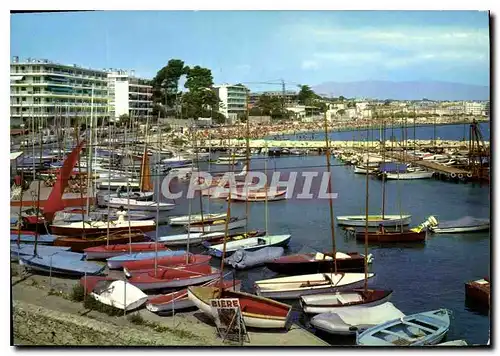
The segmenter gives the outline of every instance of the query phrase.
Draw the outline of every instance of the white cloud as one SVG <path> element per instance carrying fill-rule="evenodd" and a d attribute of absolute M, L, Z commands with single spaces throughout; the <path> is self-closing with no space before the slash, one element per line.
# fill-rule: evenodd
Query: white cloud
<path fill-rule="evenodd" d="M 319 65 L 317 61 L 313 60 L 304 60 L 301 65 L 302 69 L 309 70 L 319 69 Z"/>

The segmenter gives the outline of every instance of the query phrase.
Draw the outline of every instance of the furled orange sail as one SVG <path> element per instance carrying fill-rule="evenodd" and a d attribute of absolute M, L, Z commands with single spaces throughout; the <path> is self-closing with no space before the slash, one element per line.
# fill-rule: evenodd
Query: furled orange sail
<path fill-rule="evenodd" d="M 46 202 L 44 206 L 44 215 L 46 220 L 52 221 L 54 214 L 58 211 L 64 209 L 64 205 L 62 197 L 66 188 L 68 184 L 69 178 L 75 165 L 80 157 L 80 153 L 86 141 L 82 141 L 77 145 L 66 159 L 63 165 L 59 171 L 57 179 Z"/>
<path fill-rule="evenodd" d="M 140 188 L 142 192 L 148 192 L 153 190 L 153 186 L 151 180 L 151 175 L 149 161 L 149 157 L 146 148 L 145 148 L 141 164 L 141 165 Z"/>

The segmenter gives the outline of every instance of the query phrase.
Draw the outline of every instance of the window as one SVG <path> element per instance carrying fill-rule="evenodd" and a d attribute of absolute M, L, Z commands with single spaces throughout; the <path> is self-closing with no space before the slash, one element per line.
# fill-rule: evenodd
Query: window
<path fill-rule="evenodd" d="M 22 100 L 24 103 L 26 101 L 26 97 L 23 97 Z"/>
<path fill-rule="evenodd" d="M 22 91 L 26 91 L 26 87 L 22 87 L 21 90 Z"/>

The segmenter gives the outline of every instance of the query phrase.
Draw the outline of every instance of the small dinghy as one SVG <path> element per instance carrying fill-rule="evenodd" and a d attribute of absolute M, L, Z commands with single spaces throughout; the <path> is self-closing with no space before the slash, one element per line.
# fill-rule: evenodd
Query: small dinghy
<path fill-rule="evenodd" d="M 232 241 L 225 243 L 226 247 L 225 248 L 226 257 L 241 249 L 248 251 L 253 251 L 261 249 L 265 247 L 273 247 L 286 246 L 289 242 L 291 238 L 291 235 L 288 234 L 284 235 L 271 235 L 267 236 L 255 237 Z M 212 246 L 211 246 L 208 251 L 209 254 L 216 257 L 221 258 L 223 251 L 224 247 L 224 243 Z"/>
<path fill-rule="evenodd" d="M 45 235 L 40 235 L 37 237 L 33 234 L 23 233 L 19 235 L 16 233 L 11 232 L 10 239 L 11 243 L 16 243 L 19 238 L 20 243 L 34 243 L 36 239 L 38 244 L 49 244 L 51 245 L 56 240 L 56 236 L 47 234 Z"/>
<path fill-rule="evenodd" d="M 431 217 L 427 220 L 434 218 L 436 225 L 434 226 L 430 226 L 429 230 L 434 233 L 465 233 L 470 232 L 485 231 L 490 229 L 490 219 L 480 219 L 469 216 L 464 217 L 453 221 L 446 221 L 438 222 L 435 217 Z"/>
<path fill-rule="evenodd" d="M 266 231 L 254 230 L 253 231 L 249 231 L 245 233 L 235 233 L 229 234 L 225 239 L 225 232 L 217 232 L 209 233 L 202 235 L 203 240 L 202 244 L 205 248 L 209 248 L 213 245 L 221 244 L 224 243 L 224 239 L 227 242 L 241 240 L 246 238 L 255 237 L 266 236 Z"/>
<path fill-rule="evenodd" d="M 88 214 L 85 210 L 82 214 L 82 209 L 77 209 L 65 210 L 57 212 L 54 217 L 54 222 L 76 222 L 86 220 L 98 220 L 107 221 L 108 219 L 112 220 L 116 220 L 118 217 L 116 210 L 111 210 L 108 215 L 108 208 L 94 211 L 90 211 Z M 148 213 L 143 211 L 127 210 L 127 219 L 132 221 L 137 220 L 154 220 L 156 217 L 154 213 Z"/>
<path fill-rule="evenodd" d="M 385 173 L 385 179 L 388 180 L 408 180 L 425 179 L 429 179 L 433 177 L 434 173 L 435 172 L 429 171 L 431 172 L 425 171 L 416 171 L 412 172 L 402 172 L 398 174 L 399 173 Z"/>
<path fill-rule="evenodd" d="M 214 279 L 220 276 L 220 270 L 207 264 L 200 264 L 198 265 L 191 265 L 175 267 L 165 267 L 157 268 L 156 272 L 153 270 L 143 273 L 133 273 L 128 281 L 142 290 L 153 290 L 184 287 L 203 283 Z"/>
<path fill-rule="evenodd" d="M 170 250 L 165 245 L 161 243 L 147 242 L 138 242 L 140 243 L 105 245 L 92 247 L 84 249 L 84 251 L 87 260 L 101 260 L 121 255 L 133 253 L 146 252 L 163 251 Z"/>
<path fill-rule="evenodd" d="M 333 267 L 333 259 L 330 255 L 317 252 L 319 253 L 298 254 L 280 257 L 266 263 L 266 267 L 274 272 L 287 275 L 308 274 L 327 272 L 331 272 Z M 336 252 L 336 263 L 338 272 L 363 272 L 365 267 L 364 264 L 364 256 L 356 252 L 347 252 L 349 253 Z M 369 264 L 371 261 L 371 255 L 369 255 Z"/>
<path fill-rule="evenodd" d="M 187 252 L 183 250 L 174 251 L 168 250 L 164 250 L 156 252 L 141 252 L 129 254 L 125 254 L 112 257 L 107 259 L 107 264 L 110 269 L 117 269 L 122 267 L 124 263 L 130 261 L 134 261 L 146 259 L 151 259 L 157 257 L 174 256 L 183 255 Z"/>
<path fill-rule="evenodd" d="M 311 318 L 310 322 L 315 328 L 330 334 L 339 335 L 354 335 L 369 328 L 394 319 L 406 316 L 391 303 L 387 302 L 376 306 L 363 308 L 362 310 L 353 310 L 351 309 L 319 314 Z"/>
<path fill-rule="evenodd" d="M 98 197 L 99 200 L 99 198 L 103 198 L 102 203 L 104 199 L 115 198 L 131 199 L 139 201 L 145 201 L 152 200 L 154 195 L 154 192 L 148 192 L 132 191 L 126 192 L 113 193 L 109 194 L 104 194 Z M 100 205 L 104 205 L 106 204 L 102 204 Z"/>
<path fill-rule="evenodd" d="M 114 281 L 101 281 L 95 286 L 90 294 L 93 298 L 102 303 L 122 310 L 130 311 L 138 308 L 144 304 L 147 300 L 148 296 L 138 288 L 131 284 L 122 280 L 116 280 Z"/>
<path fill-rule="evenodd" d="M 210 303 L 210 299 L 220 299 L 225 298 L 238 299 L 240 304 L 241 312 L 244 322 L 247 327 L 262 328 L 279 329 L 287 328 L 292 308 L 291 306 L 273 300 L 242 292 L 223 290 L 217 287 L 210 287 L 192 286 L 188 288 L 188 297 L 205 315 L 215 318 L 215 310 Z"/>
<path fill-rule="evenodd" d="M 425 243 L 427 235 L 427 230 L 416 231 L 413 229 L 405 231 L 369 231 L 366 235 L 365 231 L 357 231 L 355 234 L 356 240 L 364 243 L 366 238 L 368 241 L 368 243 Z"/>
<path fill-rule="evenodd" d="M 378 227 L 381 225 L 386 226 L 390 226 L 409 225 L 411 222 L 411 215 L 384 215 L 384 217 L 377 215 L 369 215 L 368 218 L 368 227 Z M 366 223 L 366 215 L 359 215 L 357 216 L 337 216 L 337 221 L 338 225 L 348 226 L 352 226 L 365 227 Z"/>
<path fill-rule="evenodd" d="M 160 268 L 169 267 L 173 267 L 191 265 L 207 264 L 211 261 L 211 256 L 203 255 L 195 255 L 190 253 L 185 255 L 172 256 L 160 257 L 156 260 L 153 258 L 134 261 L 126 262 L 122 265 L 125 274 L 128 278 L 133 274 L 148 272 L 155 269 L 155 265 Z"/>
<path fill-rule="evenodd" d="M 35 251 L 33 244 L 22 244 L 18 245 L 11 242 L 10 249 L 11 260 L 16 261 L 22 257 L 28 257 L 33 256 Z M 69 251 L 70 249 L 69 247 L 57 246 L 53 246 L 37 245 L 37 256 L 49 256 L 55 253 L 65 251 Z"/>
<path fill-rule="evenodd" d="M 203 219 L 201 214 L 185 215 L 183 216 L 171 217 L 169 221 L 170 225 L 174 226 L 179 225 L 186 225 L 196 223 L 201 223 L 202 221 L 207 222 L 213 220 L 223 219 L 226 217 L 226 213 L 208 213 L 203 215 Z"/>
<path fill-rule="evenodd" d="M 269 279 L 256 281 L 254 285 L 257 295 L 275 299 L 296 299 L 303 295 L 340 291 L 338 290 L 352 289 L 361 286 L 365 279 L 365 273 L 317 273 L 319 274 L 301 275 Z M 374 277 L 375 273 L 368 273 L 368 278 Z"/>
<path fill-rule="evenodd" d="M 19 261 L 20 264 L 31 270 L 40 272 L 71 276 L 96 275 L 101 273 L 105 269 L 105 265 L 100 265 L 96 263 L 82 260 L 83 258 L 83 254 L 73 253 L 64 251 L 52 254 L 51 256 L 41 256 L 21 257 Z"/>
<path fill-rule="evenodd" d="M 430 311 L 411 315 L 392 320 L 385 323 L 374 326 L 357 335 L 356 339 L 358 345 L 373 346 L 419 346 L 434 345 L 440 342 L 449 330 L 450 324 L 449 311 L 444 309 Z"/>
<path fill-rule="evenodd" d="M 154 220 L 121 220 L 118 219 L 113 221 L 104 220 L 96 221 L 80 221 L 64 223 L 56 223 L 51 225 L 51 231 L 54 235 L 71 236 L 76 236 L 107 235 L 108 228 L 110 233 L 120 231 L 139 230 L 143 232 L 148 232 L 156 230 L 156 224 Z"/>
<path fill-rule="evenodd" d="M 437 344 L 434 346 L 468 346 L 468 343 L 464 340 L 451 340 L 453 341 L 449 341 L 442 343 Z"/>
<path fill-rule="evenodd" d="M 150 298 L 145 306 L 149 311 L 157 313 L 173 311 L 177 311 L 194 307 L 196 306 L 193 301 L 188 298 L 188 289 L 186 288 L 178 291 Z M 223 282 L 223 288 L 232 291 L 239 291 L 241 286 L 241 280 L 236 280 L 232 281 L 228 280 Z M 220 279 L 216 279 L 205 284 L 208 286 L 220 286 Z"/>
<path fill-rule="evenodd" d="M 114 208 L 118 208 L 122 207 L 125 209 L 137 210 L 146 211 L 168 211 L 174 209 L 176 204 L 150 201 L 140 201 L 131 199 L 123 198 L 110 198 L 105 200 L 105 205 Z"/>
<path fill-rule="evenodd" d="M 383 304 L 389 301 L 393 292 L 392 290 L 373 290 L 355 289 L 340 292 L 330 293 L 325 293 L 310 295 L 305 295 L 300 297 L 300 304 L 304 312 L 310 314 L 332 313 L 338 310 L 357 310 L 363 313 L 366 308 Z"/>
<path fill-rule="evenodd" d="M 225 231 L 226 227 L 226 219 L 207 221 L 198 223 L 190 224 L 189 227 L 185 227 L 191 232 L 205 232 L 203 233 L 212 232 L 216 232 Z M 231 217 L 228 223 L 228 230 L 245 227 L 246 223 L 246 218 Z"/>
<path fill-rule="evenodd" d="M 253 252 L 242 249 L 237 250 L 236 252 L 229 257 L 225 259 L 224 263 L 230 265 L 236 269 L 246 269 L 263 265 L 266 262 L 277 258 L 283 255 L 284 251 L 284 247 L 266 247 Z"/>
<path fill-rule="evenodd" d="M 181 234 L 165 236 L 159 236 L 157 241 L 162 243 L 168 246 L 187 246 L 188 240 L 190 245 L 202 243 L 203 239 L 202 237 L 203 233 L 187 233 L 185 234 Z"/>

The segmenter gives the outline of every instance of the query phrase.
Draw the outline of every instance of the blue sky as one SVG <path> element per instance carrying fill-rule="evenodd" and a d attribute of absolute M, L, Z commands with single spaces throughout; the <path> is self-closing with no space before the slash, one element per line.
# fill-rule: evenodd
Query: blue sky
<path fill-rule="evenodd" d="M 464 11 L 142 11 L 105 11 L 97 12 L 35 14 L 11 14 L 11 56 L 43 58 L 58 62 L 96 68 L 109 68 L 134 69 L 136 74 L 150 78 L 172 58 L 182 59 L 189 65 L 201 65 L 211 69 L 216 83 L 245 83 L 254 90 L 281 90 L 279 85 L 254 84 L 262 82 L 276 82 L 283 77 L 290 89 L 297 84 L 315 85 L 327 81 L 391 80 L 395 81 L 432 80 L 484 85 L 489 84 L 489 32 L 487 12 Z"/>

